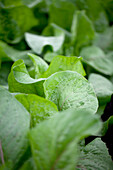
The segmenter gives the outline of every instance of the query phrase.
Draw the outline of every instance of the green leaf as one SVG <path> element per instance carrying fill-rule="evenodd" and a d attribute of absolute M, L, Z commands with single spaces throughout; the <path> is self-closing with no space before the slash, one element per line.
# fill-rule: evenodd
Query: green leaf
<path fill-rule="evenodd" d="M 3 61 L 15 61 L 19 59 L 23 59 L 26 64 L 30 66 L 31 65 L 31 61 L 27 55 L 28 52 L 31 52 L 31 50 L 21 51 L 17 50 L 3 42 L 4 41 L 0 41 L 0 59 Z"/>
<path fill-rule="evenodd" d="M 78 108 L 84 108 L 85 110 L 89 110 L 94 114 L 97 110 L 98 106 L 98 102 L 96 96 L 92 87 L 88 81 L 80 74 L 76 72 L 72 71 L 61 71 L 63 72 L 58 72 L 50 76 L 44 83 L 44 90 L 46 98 L 47 99 L 55 103 L 57 106 L 59 110 L 65 110 L 73 107 L 77 109 Z"/>
<path fill-rule="evenodd" d="M 2 6 L 6 7 L 4 8 L 9 8 L 13 6 L 13 7 L 25 5 L 31 8 L 32 7 L 33 7 L 38 4 L 42 1 L 44 0 L 18 0 L 14 1 L 16 0 L 9 0 L 11 1 L 7 0 L 3 1 L 5 0 L 1 0 Z"/>
<path fill-rule="evenodd" d="M 59 50 L 60 49 L 62 45 L 64 40 L 64 36 L 63 34 L 59 36 L 52 36 L 48 37 L 37 35 L 32 34 L 28 33 L 26 33 L 25 36 L 26 41 L 29 46 L 35 53 L 40 54 L 43 52 L 44 47 L 48 45 L 51 46 L 52 50 L 55 51 Z"/>
<path fill-rule="evenodd" d="M 100 33 L 96 33 L 95 40 L 94 38 L 93 45 L 94 45 L 99 47 L 106 52 L 111 51 L 113 50 L 113 27 L 108 27 L 104 32 Z"/>
<path fill-rule="evenodd" d="M 77 8 L 72 2 L 68 1 L 65 1 L 61 0 L 59 1 L 50 1 L 50 3 L 49 7 L 50 23 L 54 23 L 63 28 L 69 31 L 70 31 L 71 26 L 74 12 Z M 48 3 L 49 4 L 48 2 L 45 3 Z"/>
<path fill-rule="evenodd" d="M 87 0 L 79 1 L 81 0 L 76 0 L 76 4 L 79 9 L 81 10 L 85 10 L 87 15 L 91 20 L 94 25 L 97 32 L 101 32 L 105 30 L 108 26 L 109 22 L 108 24 L 108 19 L 106 13 L 103 8 L 104 1 L 103 0 L 101 5 L 99 2 L 101 0 L 97 1 L 99 0 Z"/>
<path fill-rule="evenodd" d="M 45 79 L 44 78 L 38 79 L 34 79 L 30 77 L 23 61 L 24 60 L 17 60 L 13 65 L 10 73 L 8 79 L 9 88 L 10 92 L 17 92 L 31 94 L 31 93 L 36 94 L 43 96 L 44 95 L 43 91 L 43 87 L 42 85 Z"/>
<path fill-rule="evenodd" d="M 84 147 L 80 154 L 80 156 L 78 164 L 76 167 L 77 170 L 97 170 L 95 169 L 102 170 L 113 170 L 113 163 L 110 156 L 108 152 L 108 150 L 105 144 L 100 138 L 97 138 L 90 143 Z"/>
<path fill-rule="evenodd" d="M 42 59 L 40 58 L 42 57 L 35 56 L 37 55 L 31 54 L 29 53 L 28 55 L 31 59 L 34 65 L 35 71 L 35 76 L 34 76 L 36 79 L 40 78 L 43 73 L 48 69 L 48 64 Z"/>
<path fill-rule="evenodd" d="M 1 8 L 0 11 L 0 18 L 1 22 L 0 31 L 0 39 L 3 40 L 4 40 L 9 43 L 15 43 L 19 42 L 22 38 L 25 32 L 30 30 L 33 26 L 37 25 L 38 21 L 35 18 L 32 12 L 32 10 L 25 6 L 16 6 L 18 7 L 5 8 Z"/>
<path fill-rule="evenodd" d="M 31 116 L 31 127 L 32 127 L 39 123 L 45 119 L 49 119 L 49 117 L 53 116 L 58 110 L 57 111 L 57 106 L 55 104 L 48 100 L 33 94 L 27 94 L 29 95 L 23 94 L 19 94 L 15 96 L 18 101 L 22 104 L 23 104 L 26 109 L 27 109 Z"/>
<path fill-rule="evenodd" d="M 111 98 L 111 96 L 113 93 L 113 85 L 109 80 L 102 76 L 98 74 L 90 74 L 89 79 L 89 80 L 92 84 L 94 88 L 96 94 L 101 104 L 107 104 L 107 102 L 109 102 Z"/>
<path fill-rule="evenodd" d="M 33 158 L 32 157 L 28 159 L 19 170 L 32 170 L 30 169 L 35 170 L 36 170 L 36 169 Z"/>
<path fill-rule="evenodd" d="M 74 15 L 71 29 L 72 35 L 72 42 L 75 49 L 75 55 L 79 55 L 79 51 L 82 46 L 87 45 L 89 44 L 91 40 L 93 40 L 95 34 L 93 33 L 95 33 L 94 30 L 92 23 L 90 20 L 86 15 L 84 11 L 77 11 Z"/>
<path fill-rule="evenodd" d="M 82 58 L 80 57 L 67 57 L 58 55 L 54 57 L 50 65 L 49 66 L 49 67 L 45 73 L 44 73 L 43 77 L 48 77 L 54 73 L 56 72 L 69 70 L 78 72 L 79 73 L 83 75 L 83 76 L 87 75 L 85 73 L 85 71 L 83 67 L 81 62 Z"/>
<path fill-rule="evenodd" d="M 77 157 L 78 159 L 77 145 L 78 141 L 86 136 L 91 134 L 92 132 L 96 134 L 100 129 L 101 125 L 101 123 L 98 118 L 97 115 L 93 115 L 83 109 L 79 109 L 75 111 L 75 109 L 70 109 L 72 110 L 68 110 L 61 112 L 56 116 L 52 119 L 45 121 L 44 121 L 37 126 L 33 129 L 31 131 L 29 134 L 29 137 L 31 145 L 33 157 L 36 165 L 37 169 L 41 170 L 42 169 L 46 170 L 53 169 L 61 169 L 70 170 L 75 168 Z"/>
<path fill-rule="evenodd" d="M 83 60 L 84 62 L 92 67 L 99 72 L 104 74 L 107 75 L 113 75 L 113 66 L 110 58 L 105 56 L 104 52 L 98 47 L 94 46 L 88 46 L 90 47 L 86 47 L 81 50 L 80 54 L 83 58 Z"/>
<path fill-rule="evenodd" d="M 11 64 L 13 63 L 9 62 L 2 62 L 0 70 L 0 85 L 7 85 L 8 83 L 8 79 L 7 81 L 8 77 L 8 76 L 10 72 Z"/>
<path fill-rule="evenodd" d="M 6 90 L 2 87 L 0 87 L 0 138 L 3 150 L 4 156 L 5 161 L 12 160 L 14 167 L 18 162 L 19 160 L 26 150 L 28 145 L 28 141 L 26 137 L 27 137 L 27 133 L 29 129 L 30 123 L 30 119 L 28 111 Z"/>
<path fill-rule="evenodd" d="M 48 61 L 46 62 L 51 62 L 54 57 L 58 55 L 58 53 L 52 52 L 47 52 L 44 56 L 44 60 Z"/>

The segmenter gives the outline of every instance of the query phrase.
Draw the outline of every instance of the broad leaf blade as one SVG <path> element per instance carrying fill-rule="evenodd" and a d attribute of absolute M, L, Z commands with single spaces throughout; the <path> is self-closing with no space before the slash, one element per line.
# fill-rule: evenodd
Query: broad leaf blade
<path fill-rule="evenodd" d="M 86 111 L 81 109 L 82 110 L 76 110 L 76 112 L 73 108 L 72 110 L 68 110 L 61 112 L 54 118 L 47 121 L 44 121 L 38 125 L 38 126 L 31 130 L 29 134 L 30 141 L 32 149 L 33 157 L 34 158 L 37 169 L 43 169 L 47 170 L 52 169 L 64 169 L 68 170 L 68 168 L 73 169 L 74 169 L 76 163 L 75 161 L 78 157 L 77 148 L 77 144 L 79 140 L 92 132 L 96 134 L 99 130 L 101 126 L 101 122 L 99 120 L 96 115 L 93 115 Z"/>
<path fill-rule="evenodd" d="M 85 169 L 90 170 L 90 169 L 93 170 L 97 170 L 95 169 L 101 170 L 105 170 L 103 169 L 109 170 L 113 170 L 113 163 L 110 156 L 108 152 L 108 150 L 104 142 L 99 138 L 96 139 L 84 147 L 82 151 L 81 152 L 78 165 L 77 165 L 76 169 L 79 170 L 87 170 Z"/>
<path fill-rule="evenodd" d="M 86 47 L 81 50 L 80 54 L 83 58 L 83 60 L 84 62 L 92 67 L 97 70 L 97 71 L 106 75 L 113 75 L 113 65 L 112 67 L 113 63 L 112 60 L 108 57 L 106 57 L 104 52 L 98 47 L 94 46 L 88 46 L 90 47 Z"/>
<path fill-rule="evenodd" d="M 55 103 L 57 106 L 59 110 L 66 110 L 66 109 L 74 107 L 75 108 L 83 108 L 87 110 L 89 110 L 93 113 L 95 113 L 97 110 L 98 106 L 98 102 L 96 96 L 92 87 L 88 81 L 80 74 L 76 72 L 72 71 L 61 71 L 63 72 L 58 72 L 52 75 L 46 80 L 44 84 L 44 88 L 46 99 L 47 99 Z"/>
<path fill-rule="evenodd" d="M 26 150 L 28 145 L 28 141 L 26 137 L 27 137 L 27 133 L 29 129 L 30 123 L 30 117 L 28 112 L 13 96 L 6 90 L 2 87 L 0 87 L 0 138 L 2 145 L 4 153 L 5 159 L 5 161 L 10 160 L 12 160 L 14 165 L 17 163 Z"/>

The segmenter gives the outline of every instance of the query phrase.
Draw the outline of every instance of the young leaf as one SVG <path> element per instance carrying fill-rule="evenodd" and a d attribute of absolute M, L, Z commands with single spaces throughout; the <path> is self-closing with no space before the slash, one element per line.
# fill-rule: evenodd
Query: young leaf
<path fill-rule="evenodd" d="M 23 94 L 19 94 L 15 96 L 18 101 L 23 104 L 26 109 L 27 109 L 31 116 L 31 127 L 32 127 L 41 122 L 42 120 L 47 119 L 55 114 L 58 110 L 56 105 L 50 101 L 48 100 L 33 94 L 27 94 L 29 95 Z"/>
<path fill-rule="evenodd" d="M 95 134 L 100 130 L 101 124 L 97 115 L 93 115 L 83 109 L 79 109 L 75 111 L 75 109 L 70 109 L 72 110 L 68 110 L 61 112 L 56 116 L 52 119 L 45 121 L 44 121 L 37 126 L 33 129 L 31 131 L 29 134 L 29 137 L 31 145 L 33 157 L 36 165 L 37 169 L 41 170 L 42 169 L 46 170 L 53 169 L 61 169 L 70 170 L 75 168 L 77 157 L 78 159 L 77 145 L 78 141 L 82 138 L 93 133 L 95 133 Z"/>
<path fill-rule="evenodd" d="M 80 48 L 85 45 L 88 45 L 89 44 L 92 39 L 93 41 L 94 35 L 94 29 L 92 23 L 88 17 L 86 16 L 84 11 L 77 11 L 74 15 L 71 29 L 72 35 L 72 42 L 75 49 L 75 55 L 78 55 L 79 53 Z"/>
<path fill-rule="evenodd" d="M 93 170 L 97 170 L 95 169 L 102 170 L 113 170 L 113 163 L 110 156 L 108 152 L 108 150 L 105 144 L 100 138 L 97 138 L 83 148 L 80 154 L 79 162 L 78 163 L 76 167 L 77 170 L 87 170 L 85 169 L 90 170 L 90 169 Z"/>
<path fill-rule="evenodd" d="M 98 74 L 90 74 L 89 79 L 89 80 L 92 84 L 96 93 L 97 96 L 101 104 L 105 104 L 110 101 L 111 96 L 113 93 L 113 85 L 109 80 L 102 76 Z"/>
<path fill-rule="evenodd" d="M 44 78 L 42 79 L 34 79 L 30 77 L 23 61 L 24 60 L 19 60 L 15 62 L 12 67 L 11 72 L 9 75 L 8 79 L 9 89 L 12 92 L 28 93 L 38 94 L 42 96 L 44 95 L 43 92 L 43 87 L 42 85 L 45 79 Z"/>
<path fill-rule="evenodd" d="M 98 102 L 96 96 L 92 87 L 88 81 L 80 74 L 76 72 L 72 71 L 61 71 L 63 72 L 58 72 L 50 76 L 44 83 L 44 90 L 46 98 L 47 99 L 55 103 L 57 106 L 59 110 L 66 110 L 66 109 L 74 107 L 75 108 L 83 108 L 87 110 L 89 110 L 93 113 L 95 113 L 97 110 L 98 106 Z"/>
<path fill-rule="evenodd" d="M 31 59 L 34 65 L 35 69 L 35 76 L 33 76 L 37 79 L 40 78 L 43 73 L 48 69 L 48 64 L 42 59 L 40 58 L 42 57 L 39 57 L 33 54 L 29 53 L 28 54 L 28 55 Z"/>
<path fill-rule="evenodd" d="M 11 160 L 12 161 L 14 166 L 18 163 L 19 160 L 26 150 L 28 145 L 27 134 L 30 124 L 30 117 L 28 111 L 6 90 L 2 87 L 0 87 L 0 139 L 3 149 L 4 157 L 5 161 Z"/>
<path fill-rule="evenodd" d="M 44 74 L 43 77 L 49 77 L 51 75 L 56 72 L 69 70 L 78 72 L 79 73 L 83 75 L 84 77 L 85 75 L 85 71 L 82 65 L 81 60 L 83 58 L 79 57 L 68 57 L 57 55 L 59 56 L 55 56 L 52 61 L 48 69 Z"/>
<path fill-rule="evenodd" d="M 41 54 L 44 48 L 44 46 L 48 46 L 47 45 L 51 46 L 53 51 L 56 51 L 60 49 L 64 41 L 64 35 L 62 34 L 59 36 L 54 36 L 48 37 L 37 35 L 32 34 L 28 33 L 26 33 L 25 36 L 26 41 L 31 49 L 36 53 L 39 54 Z"/>
<path fill-rule="evenodd" d="M 80 54 L 83 58 L 83 60 L 84 62 L 92 67 L 98 71 L 106 75 L 113 75 L 113 67 L 112 62 L 110 58 L 105 56 L 104 52 L 99 48 L 95 46 L 88 46 L 90 47 L 86 47 L 81 50 Z"/>

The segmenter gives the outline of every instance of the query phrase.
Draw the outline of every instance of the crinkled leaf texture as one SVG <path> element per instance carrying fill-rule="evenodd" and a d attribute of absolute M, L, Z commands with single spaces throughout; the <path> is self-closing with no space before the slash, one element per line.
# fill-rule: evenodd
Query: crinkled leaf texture
<path fill-rule="evenodd" d="M 92 84 L 96 93 L 97 96 L 101 104 L 107 104 L 107 102 L 109 102 L 111 98 L 111 96 L 113 93 L 113 84 L 106 78 L 98 74 L 93 74 L 95 73 L 91 74 L 90 73 L 89 80 Z"/>
<path fill-rule="evenodd" d="M 78 159 L 77 145 L 78 141 L 86 136 L 91 134 L 95 134 L 100 130 L 101 126 L 101 122 L 99 121 L 99 117 L 96 115 L 92 115 L 90 112 L 83 109 L 68 109 L 68 110 L 61 112 L 53 118 L 42 122 L 37 126 L 30 131 L 29 136 L 33 156 L 37 169 L 41 170 L 44 169 L 44 170 L 57 169 L 73 170 L 75 168 L 77 157 Z"/>
<path fill-rule="evenodd" d="M 62 34 L 59 36 L 53 36 L 49 37 L 37 35 L 32 34 L 28 33 L 26 33 L 25 36 L 26 41 L 29 46 L 35 53 L 40 54 L 41 54 L 44 48 L 44 46 L 49 45 L 51 46 L 53 51 L 56 51 L 60 49 L 64 41 L 64 35 Z"/>
<path fill-rule="evenodd" d="M 54 73 L 60 71 L 64 71 L 68 70 L 75 71 L 79 73 L 84 76 L 86 75 L 85 72 L 85 71 L 81 62 L 82 58 L 80 57 L 67 57 L 59 55 L 57 55 L 57 56 L 52 59 L 54 60 L 52 60 L 50 65 L 46 72 L 45 72 L 43 76 L 46 77 L 48 77 Z"/>
<path fill-rule="evenodd" d="M 93 113 L 95 113 L 97 111 L 98 105 L 98 101 L 96 97 L 95 93 L 92 86 L 91 85 L 82 75 L 76 72 L 72 71 L 60 71 L 62 72 L 58 72 L 50 76 L 44 83 L 44 90 L 46 98 L 47 99 L 55 103 L 57 106 L 59 110 L 66 110 L 66 109 L 74 107 L 75 108 L 84 108 L 85 110 L 89 110 Z"/>
<path fill-rule="evenodd" d="M 108 152 L 108 150 L 105 144 L 100 138 L 97 138 L 83 148 L 81 151 L 80 155 L 79 162 L 76 168 L 78 170 L 98 170 L 96 169 L 101 170 L 113 170 L 113 163 L 110 156 Z"/>
<path fill-rule="evenodd" d="M 25 65 L 23 61 L 24 60 L 19 60 L 15 62 L 12 67 L 11 72 L 9 75 L 8 79 L 9 89 L 12 93 L 13 92 L 28 93 L 26 94 L 30 93 L 31 95 L 31 93 L 36 94 L 43 96 L 44 95 L 43 92 L 43 87 L 42 85 L 45 79 L 44 78 L 40 79 L 34 79 L 30 77 Z"/>
<path fill-rule="evenodd" d="M 33 94 L 19 94 L 15 96 L 18 101 L 23 104 L 26 109 L 27 109 L 31 116 L 31 127 L 35 126 L 36 124 L 41 122 L 42 120 L 47 119 L 48 119 L 55 114 L 58 110 L 56 105 L 52 102 L 48 100 Z"/>
<path fill-rule="evenodd" d="M 86 47 L 81 50 L 80 54 L 83 58 L 83 60 L 84 62 L 92 67 L 97 70 L 97 71 L 106 75 L 113 75 L 113 63 L 110 57 L 105 56 L 105 54 L 99 47 L 93 46 L 88 46 L 90 47 Z"/>
<path fill-rule="evenodd" d="M 5 161 L 11 160 L 12 162 L 13 160 L 13 165 L 17 164 L 19 160 L 26 150 L 28 145 L 27 134 L 29 129 L 30 123 L 30 117 L 28 111 L 24 108 L 22 104 L 19 103 L 8 91 L 2 87 L 0 87 L 0 139 L 3 149 Z M 1 158 L 0 160 L 1 162 Z"/>

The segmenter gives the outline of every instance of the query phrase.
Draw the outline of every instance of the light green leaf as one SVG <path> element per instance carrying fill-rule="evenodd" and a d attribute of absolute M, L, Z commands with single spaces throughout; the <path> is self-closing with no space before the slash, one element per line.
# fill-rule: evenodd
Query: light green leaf
<path fill-rule="evenodd" d="M 55 103 L 57 106 L 59 110 L 65 110 L 69 108 L 83 108 L 86 110 L 90 110 L 92 113 L 93 115 L 97 110 L 98 106 L 98 102 L 96 96 L 92 87 L 90 83 L 80 74 L 76 72 L 72 71 L 61 71 L 63 72 L 58 72 L 50 76 L 44 83 L 44 90 L 46 98 L 47 99 Z"/>
<path fill-rule="evenodd" d="M 105 144 L 100 138 L 97 138 L 90 143 L 84 147 L 80 154 L 80 156 L 78 164 L 76 167 L 77 170 L 97 170 L 95 169 L 102 170 L 113 170 L 113 163 L 110 156 L 108 152 L 108 150 Z"/>
<path fill-rule="evenodd" d="M 5 41 L 9 43 L 18 43 L 22 38 L 25 32 L 28 31 L 34 26 L 38 24 L 38 22 L 35 18 L 32 12 L 32 10 L 25 6 L 16 6 L 18 7 L 5 8 L 1 8 L 0 15 L 1 24 L 0 27 L 0 39 Z"/>
<path fill-rule="evenodd" d="M 113 84 L 106 78 L 98 74 L 90 74 L 89 79 L 89 80 L 92 84 L 94 88 L 96 94 L 101 104 L 107 104 L 107 102 L 109 102 L 111 98 L 111 96 L 113 93 Z"/>
<path fill-rule="evenodd" d="M 95 40 L 94 38 L 93 45 L 94 45 L 99 47 L 106 52 L 111 51 L 113 50 L 113 27 L 108 27 L 104 32 L 100 33 L 96 33 Z"/>
<path fill-rule="evenodd" d="M 9 75 L 8 80 L 9 88 L 10 92 L 17 92 L 31 94 L 31 93 L 36 94 L 43 96 L 44 95 L 43 92 L 43 85 L 42 85 L 45 79 L 44 78 L 38 79 L 34 79 L 30 77 L 23 61 L 24 60 L 19 60 L 15 62 L 12 67 L 11 72 Z"/>
<path fill-rule="evenodd" d="M 40 78 L 43 73 L 48 69 L 48 65 L 42 58 L 30 53 L 28 55 L 31 59 L 34 65 L 35 71 L 35 76 L 33 76 L 37 79 Z"/>
<path fill-rule="evenodd" d="M 51 62 L 54 57 L 58 55 L 58 53 L 52 52 L 48 51 L 50 52 L 48 52 L 44 55 L 44 59 L 48 62 Z"/>
<path fill-rule="evenodd" d="M 84 62 L 92 67 L 96 70 L 106 75 L 113 75 L 113 63 L 112 63 L 110 58 L 106 57 L 103 51 L 99 48 L 95 46 L 88 46 L 90 47 L 86 47 L 81 50 L 80 54 L 83 58 L 83 60 Z"/>
<path fill-rule="evenodd" d="M 28 111 L 6 90 L 2 87 L 0 87 L 0 137 L 1 143 L 3 148 L 4 156 L 5 161 L 12 160 L 14 167 L 18 162 L 19 160 L 26 150 L 28 146 L 27 133 L 29 129 L 30 123 L 30 119 Z M 0 160 L 1 162 L 1 158 Z"/>
<path fill-rule="evenodd" d="M 48 119 L 55 114 L 58 110 L 56 105 L 52 102 L 48 100 L 33 94 L 27 94 L 29 95 L 23 94 L 19 94 L 15 96 L 18 101 L 23 104 L 26 109 L 27 109 L 31 116 L 31 127 L 32 127 L 39 123 L 45 119 Z"/>
<path fill-rule="evenodd" d="M 6 42 L 0 41 L 0 59 L 3 61 L 15 61 L 19 59 L 23 59 L 26 64 L 30 66 L 31 65 L 31 61 L 27 55 L 27 53 L 32 52 L 31 50 L 21 51 L 17 50 L 10 46 L 5 43 Z"/>
<path fill-rule="evenodd" d="M 77 157 L 78 159 L 77 145 L 78 141 L 88 135 L 92 134 L 92 132 L 96 134 L 100 129 L 101 125 L 101 123 L 98 118 L 97 115 L 93 115 L 89 112 L 83 109 L 80 109 L 75 111 L 75 109 L 70 109 L 72 110 L 68 110 L 61 112 L 56 116 L 52 119 L 45 121 L 44 121 L 37 126 L 33 129 L 31 131 L 29 134 L 29 137 L 31 145 L 33 157 L 36 165 L 37 169 L 41 170 L 42 169 L 46 170 L 53 169 L 61 169 L 70 170 L 75 168 Z"/>
<path fill-rule="evenodd" d="M 79 53 L 80 48 L 85 45 L 88 45 L 89 44 L 92 39 L 93 41 L 94 35 L 94 29 L 92 23 L 88 17 L 86 15 L 84 11 L 77 11 L 74 15 L 71 29 L 72 35 L 72 42 L 75 49 L 75 55 L 78 55 Z"/>
<path fill-rule="evenodd" d="M 56 72 L 69 70 L 78 72 L 79 73 L 83 75 L 83 76 L 87 75 L 85 73 L 85 71 L 83 67 L 81 62 L 82 58 L 80 57 L 67 57 L 58 55 L 54 57 L 49 67 L 45 73 L 44 73 L 43 77 L 48 77 L 54 73 Z"/>
<path fill-rule="evenodd" d="M 64 40 L 64 36 L 63 34 L 59 36 L 54 36 L 48 37 L 37 35 L 32 34 L 28 33 L 26 33 L 25 36 L 26 41 L 29 46 L 35 53 L 40 54 L 41 54 L 44 48 L 44 46 L 48 46 L 47 45 L 51 46 L 53 51 L 56 51 L 60 49 L 62 45 Z"/>

